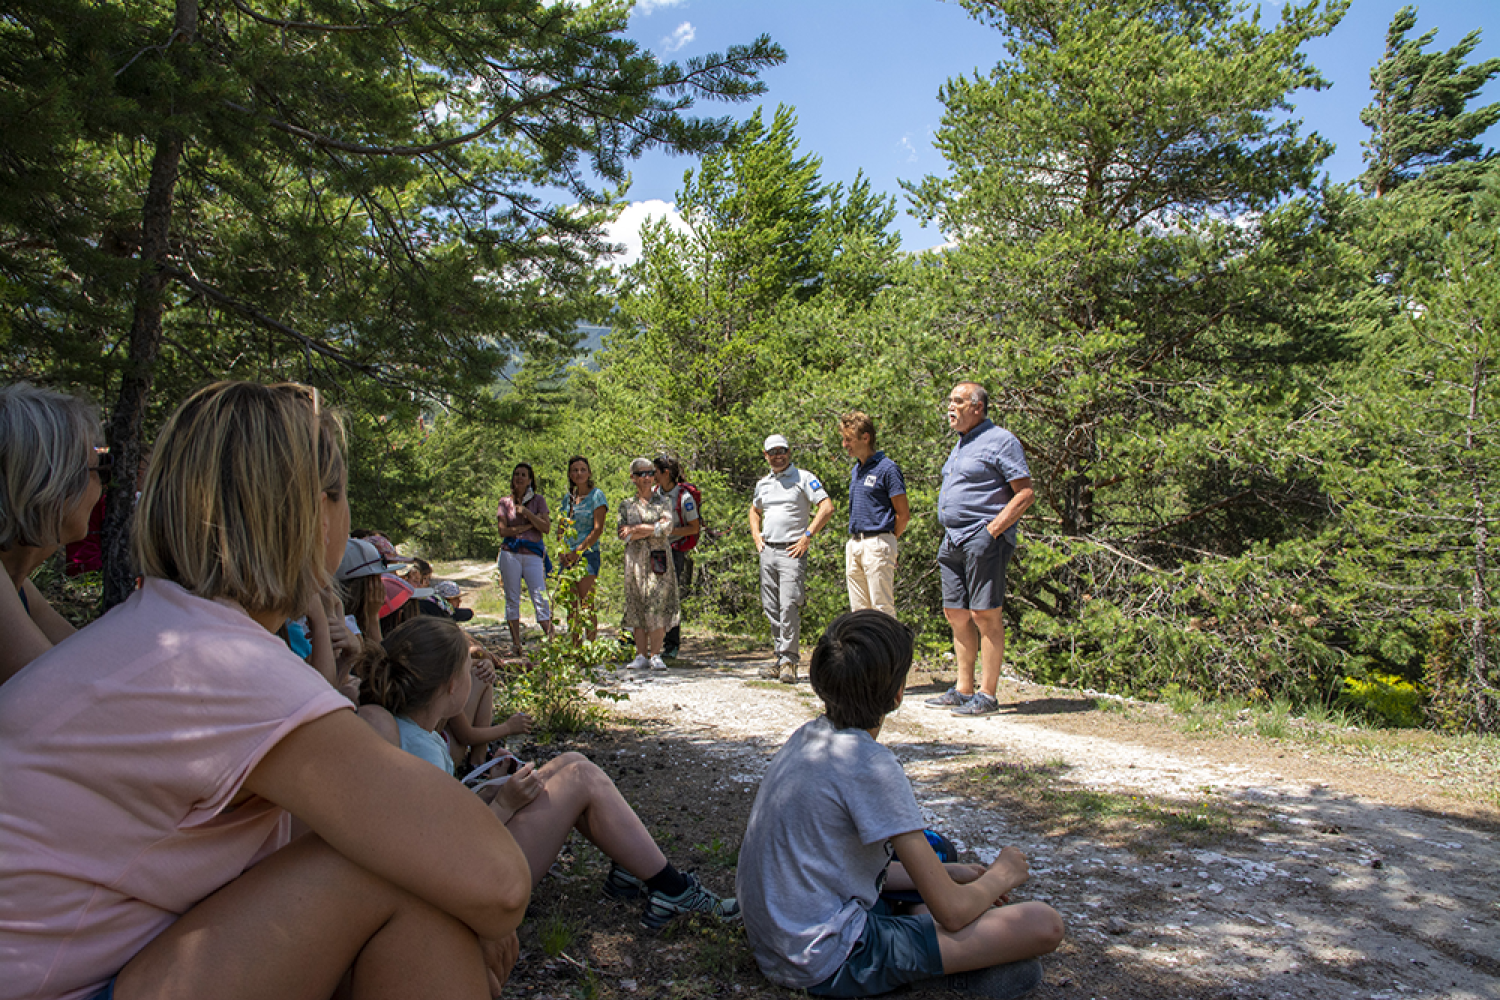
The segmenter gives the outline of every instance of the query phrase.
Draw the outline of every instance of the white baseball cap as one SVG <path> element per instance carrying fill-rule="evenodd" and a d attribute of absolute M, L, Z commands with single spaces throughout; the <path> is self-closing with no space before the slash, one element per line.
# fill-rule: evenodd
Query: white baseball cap
<path fill-rule="evenodd" d="M 787 440 L 783 435 L 777 434 L 772 434 L 765 439 L 763 449 L 768 452 L 775 448 L 785 448 L 789 450 L 789 444 Z"/>

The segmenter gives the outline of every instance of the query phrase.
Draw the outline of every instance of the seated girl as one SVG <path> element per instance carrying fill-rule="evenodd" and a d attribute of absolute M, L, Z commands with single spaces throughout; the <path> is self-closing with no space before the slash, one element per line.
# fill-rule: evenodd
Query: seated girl
<path fill-rule="evenodd" d="M 679 913 L 703 912 L 728 922 L 740 918 L 735 900 L 721 899 L 702 887 L 694 873 L 682 873 L 670 864 L 609 777 L 583 755 L 566 752 L 538 768 L 527 762 L 494 789 L 489 808 L 502 820 L 528 860 L 533 888 L 547 872 L 573 828 L 613 860 L 603 891 L 618 898 L 646 897 L 642 925 L 657 930 Z M 387 740 L 452 775 L 453 761 L 437 729 L 467 705 L 472 677 L 469 639 L 457 625 L 441 619 L 422 616 L 396 627 L 364 665 L 361 715 Z"/>
<path fill-rule="evenodd" d="M 498 667 L 494 654 L 470 635 L 468 639 L 473 677 L 470 694 L 462 711 L 447 720 L 445 730 L 455 764 L 468 771 L 485 763 L 490 743 L 512 736 L 532 732 L 533 719 L 523 713 L 515 713 L 498 725 L 494 723 L 494 690 Z"/>
<path fill-rule="evenodd" d="M 487 1000 L 497 993 L 517 955 L 515 931 L 530 896 L 530 870 L 513 837 L 476 796 L 375 736 L 346 700 L 272 633 L 308 607 L 342 557 L 349 524 L 341 428 L 308 388 L 222 382 L 197 391 L 170 417 L 159 438 L 137 511 L 133 547 L 144 584 L 125 603 L 42 656 L 8 683 L 0 700 L 0 959 L 6 995 L 55 1000 L 118 997 L 325 1000 L 343 985 L 350 996 L 440 996 Z M 312 830 L 289 844 L 291 814 Z M 439 843 L 449 849 L 429 853 L 412 845 Z M 324 616 L 312 614 L 309 629 L 326 628 Z"/>

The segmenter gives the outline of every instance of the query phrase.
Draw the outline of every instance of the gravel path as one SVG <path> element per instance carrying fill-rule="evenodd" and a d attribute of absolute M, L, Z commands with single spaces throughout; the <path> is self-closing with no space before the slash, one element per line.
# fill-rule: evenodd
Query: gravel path
<path fill-rule="evenodd" d="M 1004 714 L 974 721 L 923 708 L 915 693 L 886 724 L 882 738 L 903 761 L 932 824 L 987 862 L 1007 843 L 1016 843 L 1031 859 L 1033 876 L 1023 892 L 1057 906 L 1069 923 L 1069 945 L 1049 962 L 1043 997 L 1443 998 L 1500 998 L 1500 844 L 1492 824 L 1431 810 L 1403 809 L 1339 789 L 1336 774 L 1317 781 L 1282 776 L 1272 749 L 1232 765 L 1134 740 L 1065 732 L 1042 715 Z M 721 658 L 655 675 L 620 673 L 619 684 L 630 696 L 615 709 L 625 719 L 653 719 L 728 766 L 722 772 L 751 791 L 784 738 L 820 710 L 810 688 L 757 682 L 757 662 Z M 955 777 L 994 762 L 1044 764 L 1065 774 L 1069 787 L 1168 801 L 1212 800 L 1231 817 L 1232 835 L 1142 847 L 1127 838 L 1096 840 L 1013 822 L 953 788 Z"/>

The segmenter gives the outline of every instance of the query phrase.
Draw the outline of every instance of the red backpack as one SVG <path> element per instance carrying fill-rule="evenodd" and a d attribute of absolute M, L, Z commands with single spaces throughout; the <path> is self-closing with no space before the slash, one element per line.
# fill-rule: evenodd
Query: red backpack
<path fill-rule="evenodd" d="M 684 481 L 680 485 L 681 489 L 677 493 L 675 505 L 675 513 L 677 520 L 681 521 L 683 498 L 684 493 L 692 496 L 698 511 L 700 531 L 695 535 L 677 538 L 672 541 L 671 547 L 674 551 L 686 552 L 696 548 L 703 530 L 701 492 L 695 485 Z"/>

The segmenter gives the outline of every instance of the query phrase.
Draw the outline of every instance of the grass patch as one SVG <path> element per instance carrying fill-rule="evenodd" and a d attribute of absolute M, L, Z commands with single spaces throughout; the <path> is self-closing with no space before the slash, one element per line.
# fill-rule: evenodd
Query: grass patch
<path fill-rule="evenodd" d="M 1003 762 L 975 766 L 954 778 L 956 792 L 986 801 L 989 805 L 1049 835 L 1083 835 L 1148 853 L 1175 843 L 1208 844 L 1245 832 L 1255 819 L 1243 811 L 1233 814 L 1211 796 L 1181 800 L 1112 792 L 1082 787 L 1064 778 L 1070 766 L 1058 760 L 1040 764 Z M 1236 816 L 1246 817 L 1242 826 L 1236 826 Z"/>
<path fill-rule="evenodd" d="M 541 922 L 537 929 L 538 942 L 543 952 L 550 958 L 556 958 L 571 946 L 576 936 L 576 930 L 571 921 L 558 914 L 551 914 Z"/>
<path fill-rule="evenodd" d="M 722 869 L 733 869 L 737 867 L 738 853 L 738 847 L 731 844 L 716 836 L 707 843 L 694 844 L 693 848 L 702 857 L 705 864 Z"/>

